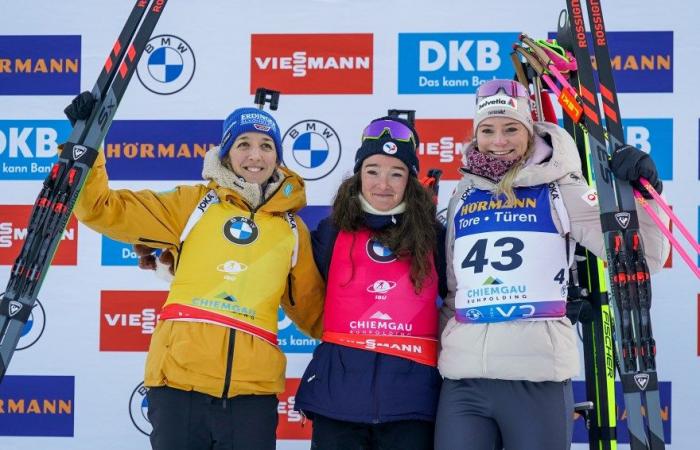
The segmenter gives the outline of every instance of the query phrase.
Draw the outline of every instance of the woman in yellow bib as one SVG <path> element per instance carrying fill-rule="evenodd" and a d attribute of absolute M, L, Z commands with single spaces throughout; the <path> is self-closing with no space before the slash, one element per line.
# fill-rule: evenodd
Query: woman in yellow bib
<path fill-rule="evenodd" d="M 207 184 L 181 185 L 166 193 L 109 189 L 104 154 L 100 153 L 74 210 L 78 219 L 96 231 L 120 241 L 172 249 L 175 257 L 175 275 L 150 344 L 143 383 L 148 387 L 149 419 L 154 427 L 150 439 L 154 449 L 178 450 L 207 448 L 252 449 L 275 449 L 277 418 L 277 393 L 284 392 L 286 358 L 277 345 L 277 313 L 280 305 L 304 332 L 317 338 L 320 334 L 324 284 L 313 260 L 308 229 L 295 212 L 306 205 L 303 179 L 280 165 L 282 147 L 278 125 L 269 113 L 255 108 L 239 108 L 225 120 L 221 145 L 207 151 L 202 175 Z M 69 118 L 79 118 L 87 108 L 74 104 L 65 111 Z"/>

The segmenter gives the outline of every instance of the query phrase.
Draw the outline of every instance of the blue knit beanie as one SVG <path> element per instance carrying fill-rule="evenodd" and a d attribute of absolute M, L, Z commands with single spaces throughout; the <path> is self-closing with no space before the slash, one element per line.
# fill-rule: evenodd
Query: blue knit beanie
<path fill-rule="evenodd" d="M 274 142 L 278 162 L 282 162 L 282 147 L 280 133 L 278 125 L 273 117 L 265 111 L 260 109 L 249 107 L 235 109 L 225 120 L 223 126 L 223 133 L 219 155 L 220 159 L 224 159 L 228 154 L 230 149 L 237 137 L 246 132 L 258 132 L 268 135 Z"/>

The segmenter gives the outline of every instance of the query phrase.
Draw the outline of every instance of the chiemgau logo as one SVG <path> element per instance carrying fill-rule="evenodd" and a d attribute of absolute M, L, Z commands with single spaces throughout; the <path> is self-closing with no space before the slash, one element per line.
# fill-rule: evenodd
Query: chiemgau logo
<path fill-rule="evenodd" d="M 341 154 L 341 145 L 339 136 L 331 126 L 319 120 L 304 120 L 293 125 L 285 134 L 282 141 L 283 149 L 283 158 L 285 165 L 307 180 L 316 180 L 324 177 L 331 173 L 339 163 Z"/>
<path fill-rule="evenodd" d="M 379 242 L 373 239 L 368 239 L 366 246 L 366 250 L 369 257 L 373 260 L 377 262 L 383 263 L 387 263 L 392 262 L 396 260 L 396 256 L 389 248 L 384 246 Z"/>
<path fill-rule="evenodd" d="M 194 54 L 190 46 L 182 39 L 173 35 L 159 35 L 151 39 L 145 47 L 145 54 L 140 60 L 137 69 L 137 74 L 144 87 L 157 94 L 167 95 L 179 92 L 189 84 L 194 74 L 196 65 Z"/>
<path fill-rule="evenodd" d="M 234 244 L 243 245 L 249 244 L 255 241 L 259 234 L 258 228 L 254 221 L 245 217 L 233 217 L 224 224 L 224 234 L 226 238 Z"/>

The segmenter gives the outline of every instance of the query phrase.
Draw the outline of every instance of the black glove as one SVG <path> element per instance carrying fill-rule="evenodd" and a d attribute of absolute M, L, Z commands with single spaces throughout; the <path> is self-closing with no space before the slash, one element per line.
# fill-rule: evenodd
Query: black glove
<path fill-rule="evenodd" d="M 84 91 L 73 99 L 70 105 L 68 105 L 64 110 L 64 112 L 73 127 L 78 120 L 86 120 L 90 115 L 95 104 L 95 100 L 91 92 L 87 91 Z"/>
<path fill-rule="evenodd" d="M 624 145 L 615 150 L 610 160 L 610 168 L 615 176 L 619 179 L 627 181 L 647 199 L 651 199 L 652 197 L 638 180 L 641 177 L 646 178 L 655 190 L 660 194 L 663 189 L 663 182 L 659 179 L 657 169 L 653 161 L 649 155 L 633 146 L 628 145 Z"/>

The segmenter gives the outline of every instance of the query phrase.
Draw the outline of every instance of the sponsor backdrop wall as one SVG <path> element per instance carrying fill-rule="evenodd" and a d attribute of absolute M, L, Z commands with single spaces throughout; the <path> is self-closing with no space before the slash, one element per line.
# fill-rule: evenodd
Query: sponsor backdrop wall
<path fill-rule="evenodd" d="M 219 142 L 222 119 L 235 107 L 251 104 L 255 86 L 275 88 L 284 92 L 277 115 L 283 130 L 284 161 L 307 180 L 309 207 L 301 213 L 311 228 L 326 214 L 337 184 L 349 173 L 363 124 L 390 108 L 415 109 L 422 142 L 419 150 L 422 168 L 439 167 L 445 171 L 438 206 L 443 211 L 458 177 L 459 153 L 469 138 L 476 85 L 493 77 L 512 77 L 509 50 L 521 30 L 539 38 L 554 30 L 563 1 L 522 2 L 412 1 L 187 1 L 170 0 L 104 143 L 113 188 L 166 190 L 179 183 L 196 183 L 205 149 Z M 139 271 L 130 246 L 108 239 L 71 220 L 0 392 L 0 449 L 148 449 L 147 405 L 141 383 L 145 352 L 168 286 L 148 272 Z M 0 286 L 5 286 L 11 264 L 26 234 L 26 220 L 42 180 L 55 157 L 56 147 L 71 131 L 61 111 L 76 93 L 91 87 L 133 3 L 129 1 L 16 2 L 0 0 Z M 670 2 L 631 1 L 605 1 L 604 10 L 628 141 L 651 153 L 664 179 L 666 197 L 689 228 L 698 233 L 699 196 L 697 63 L 699 15 L 691 0 Z M 675 254 L 654 279 L 653 321 L 657 343 L 666 439 L 675 450 L 697 448 L 699 354 L 700 285 Z M 289 358 L 287 391 L 279 396 L 279 449 L 307 449 L 310 428 L 294 410 L 294 392 L 316 342 L 303 334 L 281 313 L 279 343 Z M 585 432 L 578 420 L 574 448 L 584 448 Z M 626 440 L 624 408 L 618 409 L 621 440 Z M 583 394 L 582 381 L 576 381 L 577 394 Z"/>

